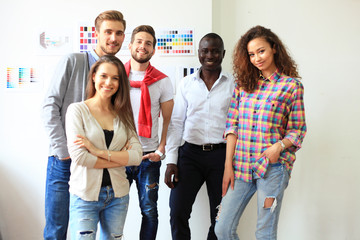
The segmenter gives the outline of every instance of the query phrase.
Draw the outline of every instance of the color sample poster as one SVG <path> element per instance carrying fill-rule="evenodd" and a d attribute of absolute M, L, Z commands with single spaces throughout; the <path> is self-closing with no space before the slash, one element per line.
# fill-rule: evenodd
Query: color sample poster
<path fill-rule="evenodd" d="M 92 49 L 96 49 L 97 39 L 95 33 L 95 27 L 90 25 L 82 24 L 79 27 L 79 52 L 88 52 Z M 125 31 L 125 38 L 121 48 L 117 54 L 118 55 L 125 56 L 130 55 L 130 50 L 129 52 L 128 46 L 131 40 L 131 36 L 133 28 L 128 27 Z"/>
<path fill-rule="evenodd" d="M 179 67 L 179 69 L 180 79 L 188 75 L 192 74 L 196 71 L 199 70 L 199 67 Z"/>
<path fill-rule="evenodd" d="M 67 53 L 73 52 L 73 44 L 71 30 L 67 29 L 60 29 L 50 28 L 48 29 L 42 29 L 38 31 L 37 40 L 37 54 L 40 55 L 63 55 Z"/>
<path fill-rule="evenodd" d="M 39 82 L 37 78 L 36 77 L 35 69 L 34 68 L 14 67 L 7 67 L 6 70 L 7 77 L 6 84 L 6 89 L 38 89 L 39 87 Z"/>
<path fill-rule="evenodd" d="M 95 26 L 80 24 L 79 29 L 79 52 L 88 52 L 96 47 L 97 41 L 95 34 Z"/>
<path fill-rule="evenodd" d="M 157 54 L 164 56 L 192 55 L 195 55 L 194 33 L 194 29 L 160 29 L 156 31 L 157 43 L 156 50 Z"/>

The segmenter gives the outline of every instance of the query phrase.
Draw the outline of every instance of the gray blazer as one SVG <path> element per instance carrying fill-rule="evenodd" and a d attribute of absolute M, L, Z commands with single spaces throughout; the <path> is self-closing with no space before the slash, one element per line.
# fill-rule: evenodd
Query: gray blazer
<path fill-rule="evenodd" d="M 49 156 L 56 156 L 61 159 L 66 158 L 70 156 L 68 152 L 65 130 L 65 116 L 68 106 L 72 103 L 82 101 L 86 99 L 86 94 L 85 92 L 87 83 L 89 68 L 89 61 L 86 53 L 73 53 L 63 57 L 59 63 L 53 76 L 44 100 L 42 110 L 42 116 L 44 121 L 45 129 L 49 137 L 50 148 L 49 151 Z"/>

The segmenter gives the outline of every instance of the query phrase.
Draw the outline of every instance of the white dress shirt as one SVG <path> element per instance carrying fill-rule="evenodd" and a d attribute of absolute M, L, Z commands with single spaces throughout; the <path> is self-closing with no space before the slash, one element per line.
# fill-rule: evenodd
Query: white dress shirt
<path fill-rule="evenodd" d="M 224 143 L 223 135 L 225 128 L 226 119 L 231 99 L 235 84 L 232 75 L 222 72 L 210 90 L 208 90 L 204 82 L 200 77 L 201 68 L 198 71 L 182 79 L 177 89 L 174 102 L 174 106 L 167 136 L 166 153 L 166 160 L 168 164 L 171 163 L 177 164 L 178 156 L 178 149 L 182 144 L 182 140 L 197 145 Z"/>

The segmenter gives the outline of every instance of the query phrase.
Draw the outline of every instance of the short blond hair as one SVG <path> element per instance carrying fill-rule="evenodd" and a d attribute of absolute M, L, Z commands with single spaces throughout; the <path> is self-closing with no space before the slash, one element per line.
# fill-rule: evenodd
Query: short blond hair
<path fill-rule="evenodd" d="M 106 20 L 117 21 L 121 22 L 124 26 L 124 31 L 126 28 L 126 21 L 125 21 L 122 13 L 116 10 L 110 10 L 103 12 L 99 14 L 95 20 L 95 27 L 98 32 L 100 30 L 100 26 L 102 23 L 102 22 Z"/>

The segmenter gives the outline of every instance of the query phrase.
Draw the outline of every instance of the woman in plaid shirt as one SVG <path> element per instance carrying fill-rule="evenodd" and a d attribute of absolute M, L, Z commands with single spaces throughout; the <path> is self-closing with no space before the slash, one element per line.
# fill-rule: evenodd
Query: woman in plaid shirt
<path fill-rule="evenodd" d="M 233 67 L 237 84 L 233 94 L 228 114 L 224 136 L 227 141 L 226 158 L 222 193 L 223 197 L 219 210 L 215 231 L 219 240 L 226 240 L 239 239 L 236 232 L 239 220 L 246 206 L 256 191 L 258 195 L 258 215 L 256 235 L 256 239 L 277 239 L 277 227 L 283 195 L 288 183 L 295 159 L 295 152 L 301 148 L 301 144 L 306 132 L 305 115 L 303 99 L 304 90 L 301 82 L 295 78 L 300 78 L 297 70 L 297 66 L 288 53 L 282 42 L 272 31 L 261 26 L 257 26 L 250 29 L 238 42 L 233 55 Z"/>

